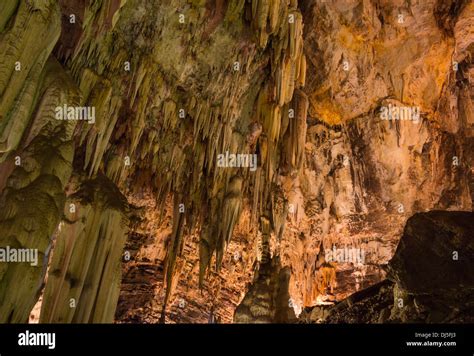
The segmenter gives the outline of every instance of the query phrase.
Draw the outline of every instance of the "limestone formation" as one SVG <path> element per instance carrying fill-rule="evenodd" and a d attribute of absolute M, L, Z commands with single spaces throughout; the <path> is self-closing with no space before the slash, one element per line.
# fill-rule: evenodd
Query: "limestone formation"
<path fill-rule="evenodd" d="M 121 280 L 121 265 L 127 232 L 128 221 L 127 216 L 128 209 L 125 197 L 118 190 L 106 177 L 99 176 L 93 180 L 86 180 L 81 183 L 77 190 L 68 197 L 65 207 L 64 218 L 58 228 L 53 256 L 50 263 L 46 286 L 43 297 L 40 322 L 51 323 L 110 323 L 114 321 L 115 310 L 119 295 Z"/>
<path fill-rule="evenodd" d="M 419 322 L 440 323 L 472 322 L 474 315 L 472 296 L 474 285 L 472 275 L 468 271 L 472 270 L 472 257 L 473 248 L 472 235 L 474 219 L 472 212 L 453 212 L 431 211 L 433 212 L 415 214 L 408 221 L 396 252 L 389 264 L 389 274 L 387 279 L 367 289 L 354 294 L 334 306 L 327 307 L 323 311 L 307 312 L 300 318 L 306 322 L 351 323 Z"/>
<path fill-rule="evenodd" d="M 471 212 L 474 193 L 474 52 L 474 2 L 467 0 L 388 1 L 206 0 L 3 0 L 0 4 L 0 248 L 38 249 L 39 264 L 0 262 L 0 322 L 26 322 L 33 308 L 42 312 L 31 317 L 45 323 L 66 322 L 293 322 L 298 314 L 312 309 L 317 320 L 326 319 L 328 305 L 367 295 L 385 308 L 392 293 L 404 296 L 415 287 L 404 271 L 413 269 L 405 259 L 394 259 L 391 281 L 387 281 L 387 263 L 393 258 L 408 219 L 423 224 L 419 214 L 429 210 Z M 349 255 L 326 256 L 327 249 L 363 251 L 363 259 L 355 260 Z M 376 320 L 410 320 L 412 314 L 385 313 Z M 461 218 L 456 218 L 451 233 L 466 228 Z M 421 231 L 419 243 L 424 244 L 430 231 Z M 442 313 L 430 320 L 452 320 Z"/>

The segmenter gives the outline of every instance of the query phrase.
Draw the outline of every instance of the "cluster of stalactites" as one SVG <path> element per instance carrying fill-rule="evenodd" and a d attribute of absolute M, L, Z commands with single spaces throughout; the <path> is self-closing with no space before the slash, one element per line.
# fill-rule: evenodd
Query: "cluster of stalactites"
<path fill-rule="evenodd" d="M 253 176 L 254 206 L 254 221 L 265 222 L 264 226 L 267 231 L 270 216 L 277 217 L 277 222 L 273 221 L 272 226 L 277 226 L 278 234 L 282 231 L 282 218 L 286 216 L 286 207 L 284 202 L 277 206 L 272 201 L 270 190 L 274 186 L 275 178 L 281 162 L 290 166 L 289 170 L 298 170 L 302 166 L 306 128 L 306 115 L 308 107 L 307 96 L 300 90 L 305 84 L 306 62 L 303 52 L 303 27 L 301 14 L 298 10 L 296 1 L 285 2 L 280 1 L 252 1 L 252 21 L 261 49 L 270 53 L 270 74 L 262 84 L 255 105 L 255 116 L 253 121 L 259 123 L 263 129 L 263 134 L 258 138 L 259 156 L 259 168 Z M 218 221 L 205 220 L 207 227 L 202 228 L 200 255 L 201 260 L 200 277 L 201 282 L 214 250 L 216 251 L 216 264 L 219 269 L 225 247 L 230 239 L 234 226 L 238 221 L 241 209 L 243 188 L 248 182 L 242 182 L 249 176 L 233 176 L 225 179 L 225 189 L 214 197 L 209 204 L 210 215 L 219 217 Z M 210 126 L 219 124 L 219 119 L 210 115 L 206 115 L 207 120 L 206 124 Z M 227 142 L 234 142 L 234 148 L 244 147 L 234 133 Z M 198 124 L 203 121 L 195 120 Z M 223 149 L 228 149 L 224 144 Z M 272 211 L 274 206 L 277 211 Z"/>
<path fill-rule="evenodd" d="M 96 26 L 110 11 L 106 1 L 98 5 L 87 5 L 84 16 L 84 31 L 70 62 L 73 75 L 79 83 L 84 98 L 83 105 L 95 107 L 96 119 L 94 125 L 83 124 L 79 133 L 78 143 L 84 148 L 83 167 L 91 178 L 101 171 L 120 187 L 125 188 L 130 177 L 143 183 L 135 186 L 151 185 L 157 192 L 157 199 L 163 203 L 170 193 L 175 196 L 175 214 L 171 245 L 167 260 L 167 279 L 171 282 L 176 259 L 179 255 L 185 226 L 188 232 L 192 229 L 194 216 L 197 220 L 207 205 L 212 205 L 216 214 L 206 216 L 210 224 L 220 226 L 219 231 L 204 239 L 209 241 L 205 255 L 212 255 L 216 250 L 223 251 L 240 213 L 242 182 L 236 169 L 227 170 L 215 169 L 217 155 L 222 152 L 246 152 L 245 138 L 233 130 L 238 114 L 234 106 L 245 93 L 245 88 L 229 79 L 232 75 L 225 71 L 215 80 L 215 88 L 207 88 L 207 92 L 216 92 L 216 98 L 203 99 L 200 94 L 182 96 L 177 94 L 176 83 L 160 71 L 160 66 L 148 55 L 139 51 L 130 54 L 128 48 L 118 48 L 111 57 L 110 42 L 111 32 L 106 33 Z M 129 61 L 131 70 L 123 75 L 124 65 Z M 222 103 L 217 107 L 213 101 L 222 98 Z M 203 261 L 208 265 L 210 258 L 202 257 Z M 229 83 L 222 92 L 222 83 Z M 223 258 L 219 256 L 217 266 Z"/>
<path fill-rule="evenodd" d="M 274 211 L 265 213 L 265 209 L 274 210 L 273 204 L 258 203 L 271 199 L 270 187 L 275 187 L 271 184 L 276 181 L 276 173 L 287 175 L 299 170 L 302 166 L 306 131 L 306 118 L 308 107 L 308 99 L 301 89 L 305 85 L 306 71 L 306 60 L 303 51 L 303 27 L 302 16 L 297 7 L 297 1 L 253 0 L 252 5 L 253 25 L 258 35 L 260 46 L 269 46 L 271 52 L 270 56 L 271 74 L 259 94 L 256 106 L 256 120 L 262 124 L 263 132 L 259 139 L 260 163 L 262 170 L 261 175 L 255 176 L 254 191 L 253 221 L 257 221 L 257 214 L 264 214 L 275 216 L 282 215 Z M 281 220 L 277 224 L 280 235 L 281 227 Z"/>
<path fill-rule="evenodd" d="M 172 148 L 172 157 L 176 157 L 176 165 L 170 165 L 170 171 L 165 174 L 176 177 L 173 188 L 180 187 L 180 192 L 189 192 L 188 196 L 182 193 L 174 192 L 173 230 L 171 237 L 171 244 L 168 252 L 166 266 L 166 275 L 168 287 L 170 291 L 174 274 L 174 264 L 182 249 L 183 237 L 186 231 L 191 231 L 195 224 L 201 227 L 200 244 L 200 268 L 199 277 L 200 285 L 203 284 L 206 271 L 215 252 L 215 259 L 216 269 L 219 270 L 222 262 L 225 248 L 229 242 L 234 228 L 240 217 L 244 187 L 244 173 L 235 168 L 229 169 L 221 169 L 214 167 L 217 156 L 221 149 L 207 145 L 197 141 L 193 146 L 197 156 L 192 169 L 182 164 L 186 162 L 184 150 L 176 146 Z M 162 200 L 173 190 L 170 185 L 161 186 L 160 195 Z M 237 144 L 238 138 L 230 138 L 228 151 L 239 152 L 239 146 L 232 151 L 232 146 Z M 192 171 L 191 175 L 182 174 L 188 171 Z M 208 168 L 210 173 L 205 173 Z M 185 187 L 186 181 L 189 186 Z"/>
<path fill-rule="evenodd" d="M 276 0 L 252 0 L 252 24 L 257 33 L 259 45 L 264 49 L 268 44 L 271 48 L 271 58 L 272 74 L 276 83 L 276 100 L 280 107 L 290 102 L 292 98 L 294 89 L 305 85 L 306 66 L 306 60 L 303 51 L 303 20 L 301 12 L 297 9 L 297 0 L 286 1 Z"/>

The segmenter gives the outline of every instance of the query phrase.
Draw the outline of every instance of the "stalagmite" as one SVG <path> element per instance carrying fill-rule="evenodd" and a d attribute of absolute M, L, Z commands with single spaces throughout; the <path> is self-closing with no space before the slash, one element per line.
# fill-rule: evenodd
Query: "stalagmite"
<path fill-rule="evenodd" d="M 296 317 L 292 306 L 290 302 L 289 288 L 290 272 L 288 267 L 282 268 L 280 259 L 276 257 L 262 264 L 257 277 L 242 301 L 235 311 L 234 318 L 234 323 L 290 323 L 295 321 Z"/>
<path fill-rule="evenodd" d="M 165 314 L 167 303 L 172 292 L 173 281 L 174 273 L 174 269 L 177 257 L 180 255 L 183 243 L 183 233 L 185 222 L 185 214 L 181 211 L 179 205 L 182 200 L 177 194 L 174 199 L 173 224 L 173 229 L 172 233 L 170 237 L 170 244 L 166 258 L 165 273 L 164 273 L 166 280 L 166 293 L 163 307 L 162 316 L 162 320 L 164 321 Z"/>
<path fill-rule="evenodd" d="M 44 293 L 40 318 L 40 322 L 51 323 L 109 323 L 114 320 L 115 310 L 119 294 L 121 277 L 121 264 L 127 231 L 127 213 L 128 207 L 125 199 L 112 182 L 104 177 L 100 176 L 93 180 L 83 182 L 77 191 L 69 197 L 66 206 L 65 220 L 61 224 L 57 235 L 53 258 L 49 270 L 48 280 Z M 75 204 L 75 213 L 68 211 L 70 204 Z"/>
<path fill-rule="evenodd" d="M 220 224 L 219 239 L 217 245 L 217 254 L 216 259 L 217 267 L 219 268 L 221 264 L 226 245 L 229 243 L 236 223 L 237 223 L 240 216 L 241 210 L 242 188 L 242 177 L 237 175 L 230 179 L 223 202 L 222 213 L 220 220 Z"/>

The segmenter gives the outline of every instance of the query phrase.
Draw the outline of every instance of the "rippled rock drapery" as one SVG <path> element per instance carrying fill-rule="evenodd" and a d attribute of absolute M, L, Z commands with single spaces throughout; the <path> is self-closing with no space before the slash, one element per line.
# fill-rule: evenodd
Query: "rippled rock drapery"
<path fill-rule="evenodd" d="M 1 4 L 0 71 L 0 173 L 0 189 L 2 193 L 0 201 L 0 246 L 18 249 L 38 249 L 38 263 L 1 263 L 0 268 L 0 322 L 26 322 L 42 288 L 51 246 L 51 237 L 60 220 L 65 200 L 65 187 L 72 171 L 72 162 L 74 154 L 73 133 L 75 122 L 56 121 L 54 108 L 66 100 L 73 105 L 79 103 L 79 93 L 72 80 L 57 61 L 49 56 L 60 34 L 59 7 L 54 1 L 33 2 L 23 1 L 6 1 Z"/>

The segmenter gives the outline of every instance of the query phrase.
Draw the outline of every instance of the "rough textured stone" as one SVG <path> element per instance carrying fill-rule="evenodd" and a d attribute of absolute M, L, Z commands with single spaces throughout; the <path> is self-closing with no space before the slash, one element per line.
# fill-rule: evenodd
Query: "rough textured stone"
<path fill-rule="evenodd" d="M 335 305 L 325 310 L 325 315 L 321 318 L 319 313 L 306 311 L 301 320 L 302 322 L 351 323 L 421 322 L 440 323 L 473 322 L 474 318 L 473 296 L 474 292 L 474 281 L 471 273 L 473 261 L 474 212 L 454 212 L 434 211 L 432 212 L 415 214 L 408 221 L 394 257 L 390 261 L 387 279 L 371 287 L 356 293 Z"/>

